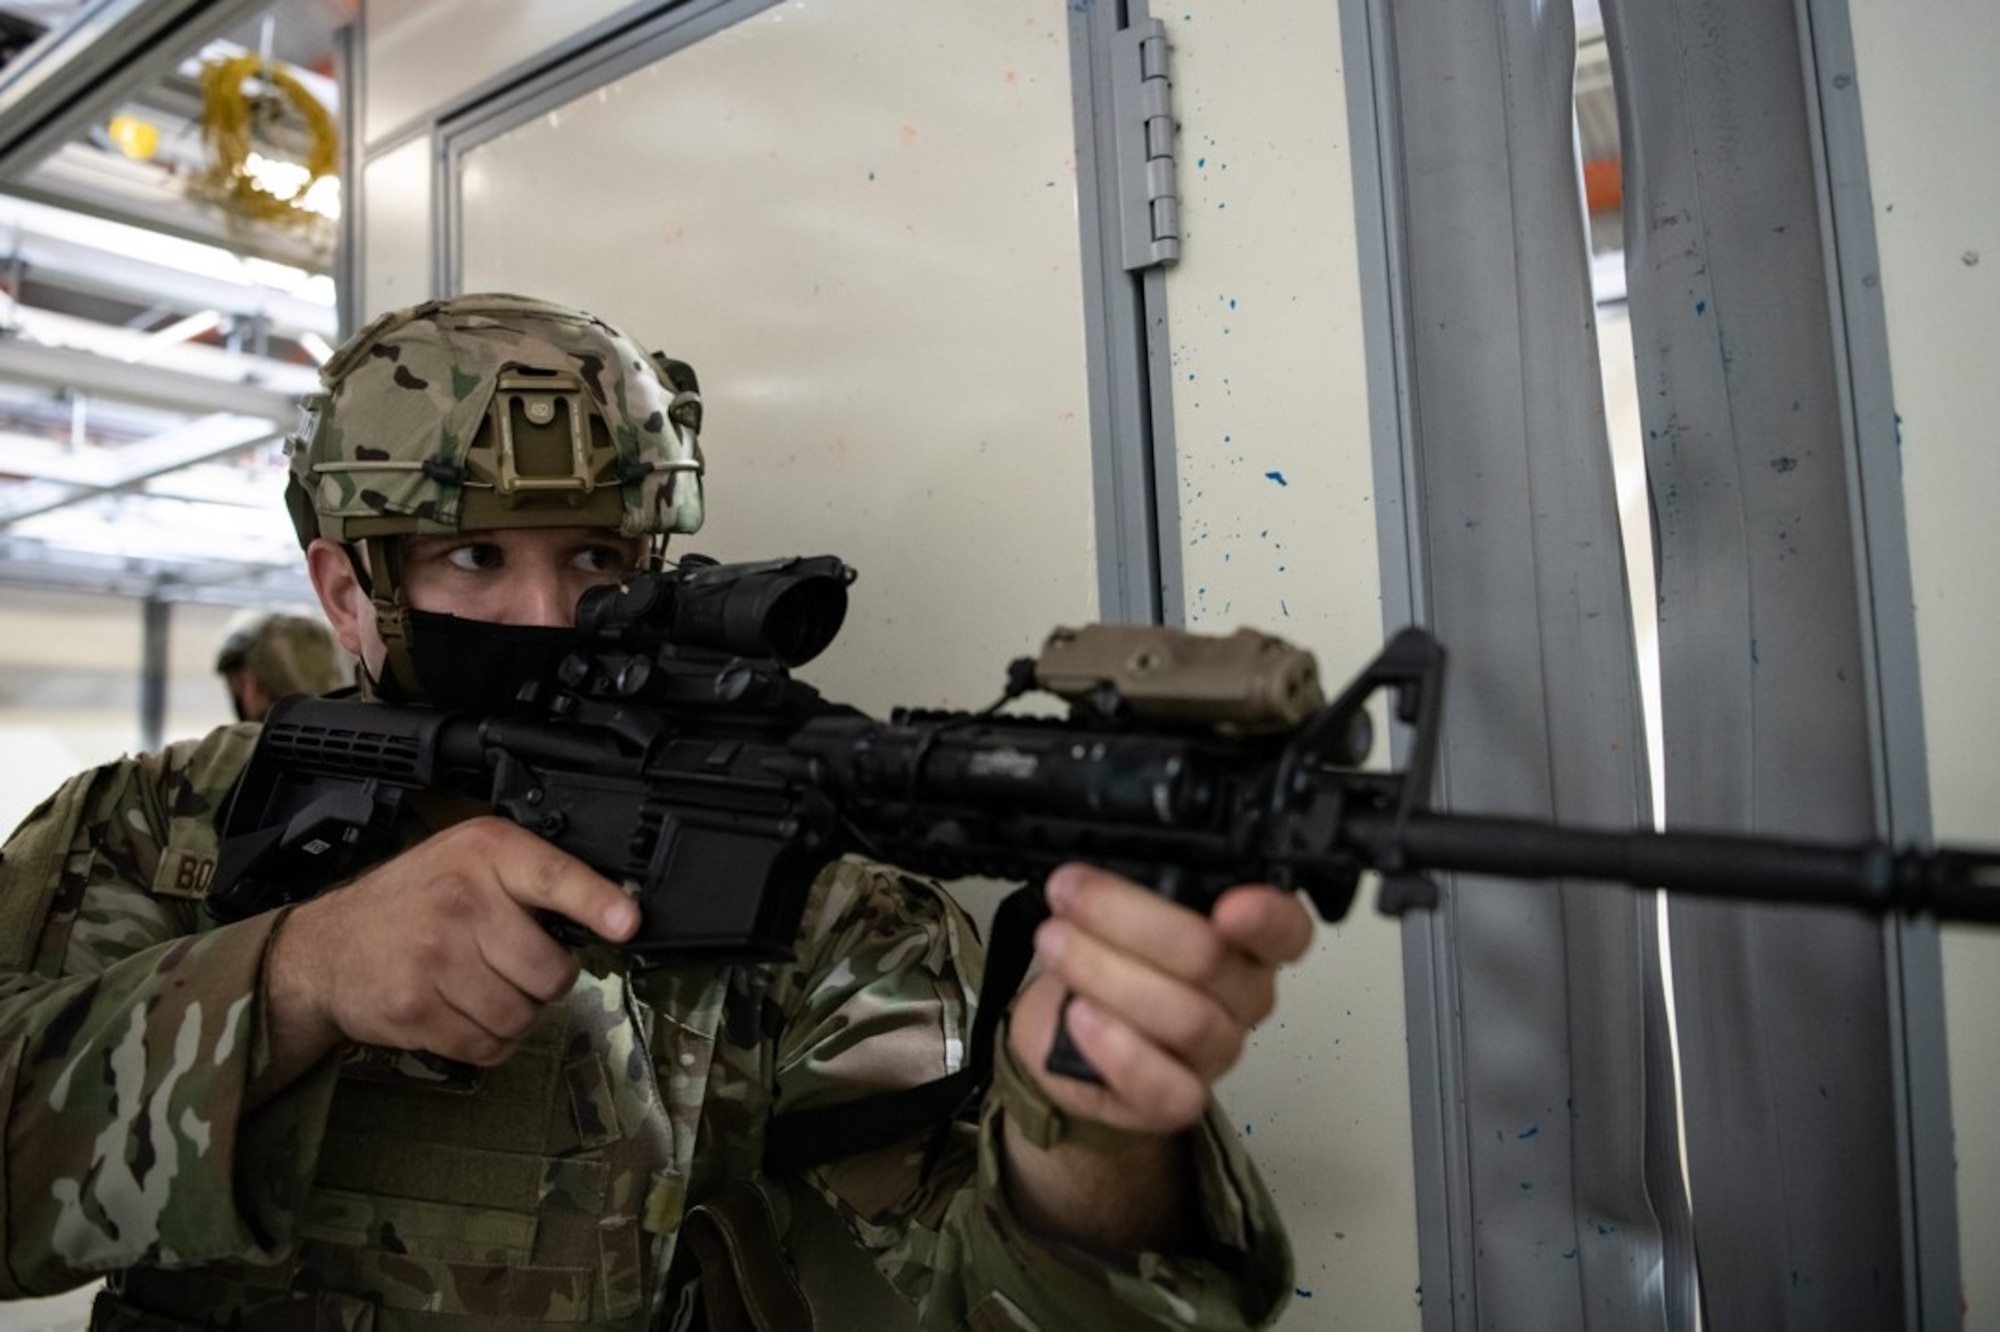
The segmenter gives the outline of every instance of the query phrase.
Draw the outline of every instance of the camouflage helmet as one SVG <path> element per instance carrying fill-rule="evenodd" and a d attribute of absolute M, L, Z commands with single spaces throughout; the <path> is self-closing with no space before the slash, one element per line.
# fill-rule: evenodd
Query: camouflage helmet
<path fill-rule="evenodd" d="M 685 364 L 645 350 L 631 337 L 583 311 L 517 295 L 475 294 L 436 300 L 382 315 L 342 346 L 320 371 L 323 391 L 306 399 L 300 429 L 286 442 L 291 466 L 286 501 L 303 547 L 317 536 L 352 545 L 370 538 L 529 526 L 615 527 L 626 536 L 656 538 L 696 531 L 702 522 L 701 401 L 693 370 Z"/>
<path fill-rule="evenodd" d="M 215 664 L 217 673 L 226 675 L 239 670 L 247 670 L 273 699 L 296 693 L 319 695 L 352 683 L 330 628 L 317 619 L 302 614 L 254 611 L 235 616 L 225 629 Z"/>
<path fill-rule="evenodd" d="M 363 670 L 363 690 L 416 701 L 442 693 L 418 660 L 449 650 L 447 643 L 417 643 L 419 614 L 408 605 L 401 585 L 400 549 L 404 536 L 530 527 L 589 527 L 649 541 L 649 563 L 660 561 L 668 534 L 698 531 L 702 520 L 701 399 L 691 366 L 643 349 L 633 338 L 583 311 L 527 297 L 487 293 L 440 299 L 384 314 L 348 341 L 321 368 L 322 391 L 306 399 L 299 429 L 287 441 L 290 469 L 285 500 L 303 547 L 320 537 L 343 545 L 371 602 L 386 655 L 380 680 Z"/>

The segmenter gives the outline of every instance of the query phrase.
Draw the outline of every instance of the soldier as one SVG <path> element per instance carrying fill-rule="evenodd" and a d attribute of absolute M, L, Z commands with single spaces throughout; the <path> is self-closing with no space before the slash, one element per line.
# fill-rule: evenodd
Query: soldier
<path fill-rule="evenodd" d="M 429 802 L 406 808 L 405 850 L 333 891 L 229 926 L 204 918 L 219 803 L 256 737 L 240 726 L 77 776 L 24 822 L 0 862 L 0 1084 L 7 1089 L 0 1295 L 47 1294 L 108 1273 L 96 1328 L 414 1328 L 562 1324 L 600 1328 L 803 1327 L 809 1316 L 776 1243 L 789 1196 L 833 1211 L 927 1328 L 1259 1327 L 1275 1318 L 1291 1291 L 1290 1255 L 1271 1202 L 1208 1093 L 1275 1002 L 1275 972 L 1306 949 L 1311 921 L 1293 895 L 1258 885 L 1232 890 L 1206 918 L 1100 870 L 1066 866 L 1046 884 L 1054 915 L 1037 936 L 1039 970 L 1015 1000 L 980 1115 L 775 1180 L 761 1168 L 774 1113 L 932 1081 L 957 1064 L 980 959 L 972 926 L 936 887 L 875 863 L 836 861 L 815 883 L 790 963 L 596 974 L 539 925 L 537 912 L 557 912 L 613 942 L 632 935 L 638 910 L 616 885 L 511 822 Z M 665 537 L 701 522 L 700 403 L 692 372 L 584 313 L 514 296 L 467 296 L 384 315 L 330 359 L 292 447 L 288 501 L 325 614 L 372 697 L 480 707 L 538 669 L 584 591 L 661 558 Z M 1042 1072 L 1064 993 L 1073 1036 L 1104 1086 Z M 444 1079 L 406 1051 L 428 1051 L 478 1070 Z"/>
<path fill-rule="evenodd" d="M 306 615 L 277 612 L 246 612 L 228 625 L 216 661 L 216 672 L 222 677 L 239 720 L 262 721 L 275 701 L 292 694 L 322 695 L 349 685 L 352 679 L 330 630 L 322 621 Z"/>

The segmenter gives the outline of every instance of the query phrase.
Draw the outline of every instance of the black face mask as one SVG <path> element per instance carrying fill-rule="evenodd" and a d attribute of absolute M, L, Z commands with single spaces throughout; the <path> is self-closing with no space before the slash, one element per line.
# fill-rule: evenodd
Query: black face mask
<path fill-rule="evenodd" d="M 418 701 L 440 708 L 489 713 L 509 711 L 521 706 L 524 688 L 550 685 L 563 658 L 586 647 L 588 640 L 572 627 L 521 626 L 497 624 L 438 613 L 408 610 L 410 653 L 422 698 L 415 700 L 390 671 L 380 683 L 378 696 L 391 703 Z"/>

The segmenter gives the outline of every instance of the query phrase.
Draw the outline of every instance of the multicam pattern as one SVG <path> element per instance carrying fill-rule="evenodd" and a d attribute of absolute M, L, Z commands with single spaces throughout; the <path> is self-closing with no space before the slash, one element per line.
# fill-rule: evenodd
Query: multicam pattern
<path fill-rule="evenodd" d="M 504 370 L 519 367 L 575 373 L 609 431 L 614 456 L 602 480 L 618 486 L 622 501 L 621 530 L 629 536 L 695 532 L 703 522 L 698 398 L 690 389 L 677 391 L 645 350 L 621 331 L 578 311 L 524 297 L 488 293 L 434 301 L 384 315 L 347 342 L 321 370 L 326 391 L 308 399 L 301 427 L 288 443 L 294 478 L 309 494 L 322 537 L 351 540 L 347 525 L 357 520 L 408 519 L 402 531 L 457 529 L 467 492 L 468 459 Z"/>
<path fill-rule="evenodd" d="M 378 1329 L 513 1323 L 632 1329 L 668 1324 L 681 1308 L 675 1247 L 690 1208 L 716 1208 L 757 1178 L 772 1114 L 943 1075 L 961 1057 L 978 946 L 967 921 L 933 886 L 875 865 L 840 861 L 817 882 L 794 964 L 751 969 L 586 973 L 565 1002 L 552 1006 L 521 1053 L 467 1089 L 400 1074 L 395 1058 L 330 1059 L 263 1107 L 245 1114 L 244 1089 L 260 1066 L 259 973 L 276 916 L 215 927 L 198 910 L 214 861 L 216 804 L 246 757 L 256 729 L 237 727 L 77 778 L 22 825 L 0 861 L 0 1084 L 7 1108 L 0 1297 L 49 1293 L 112 1272 L 97 1324 L 104 1328 L 295 1327 Z M 1274 1319 L 1288 1292 L 1288 1256 L 1270 1204 L 1228 1131 L 1216 1122 L 1196 1143 L 1203 1202 L 1218 1262 L 1144 1257 L 1109 1267 L 1025 1234 L 1006 1208 L 991 1112 L 980 1126 L 961 1126 L 925 1177 L 922 1141 L 885 1148 L 814 1171 L 806 1185 L 834 1208 L 928 1328 L 1238 1327 Z"/>

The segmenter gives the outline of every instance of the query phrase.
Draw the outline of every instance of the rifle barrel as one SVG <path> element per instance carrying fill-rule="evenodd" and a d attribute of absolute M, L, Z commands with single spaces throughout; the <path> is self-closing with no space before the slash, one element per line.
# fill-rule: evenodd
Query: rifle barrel
<path fill-rule="evenodd" d="M 1881 843 L 1829 844 L 1721 832 L 1582 829 L 1500 817 L 1418 812 L 1401 821 L 1386 811 L 1356 812 L 1348 818 L 1342 834 L 1378 869 L 1459 871 L 1508 877 L 1601 879 L 1710 897 L 1784 903 L 1839 905 L 1879 914 L 1928 912 L 1942 919 L 2000 921 L 2000 852 L 1897 850 Z"/>

